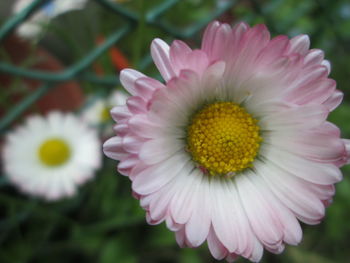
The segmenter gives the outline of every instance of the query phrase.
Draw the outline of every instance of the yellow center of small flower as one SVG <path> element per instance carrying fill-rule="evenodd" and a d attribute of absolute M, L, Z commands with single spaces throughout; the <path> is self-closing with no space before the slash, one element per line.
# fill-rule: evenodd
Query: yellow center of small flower
<path fill-rule="evenodd" d="M 112 110 L 108 107 L 104 107 L 102 111 L 101 112 L 101 118 L 102 122 L 106 122 L 111 119 L 110 114 L 110 110 Z"/>
<path fill-rule="evenodd" d="M 194 115 L 188 128 L 188 138 L 187 136 L 188 149 L 194 160 L 204 170 L 213 175 L 226 175 L 233 176 L 238 172 L 252 166 L 252 163 L 257 155 L 262 139 L 259 134 L 259 127 L 257 124 L 258 120 L 254 119 L 245 109 L 234 103 L 230 102 L 217 102 L 203 107 L 199 112 Z"/>
<path fill-rule="evenodd" d="M 64 164 L 70 157 L 71 153 L 70 148 L 67 143 L 63 140 L 58 138 L 51 138 L 42 143 L 40 147 L 38 152 L 39 158 L 43 164 L 47 165 L 48 166 L 58 166 Z"/>

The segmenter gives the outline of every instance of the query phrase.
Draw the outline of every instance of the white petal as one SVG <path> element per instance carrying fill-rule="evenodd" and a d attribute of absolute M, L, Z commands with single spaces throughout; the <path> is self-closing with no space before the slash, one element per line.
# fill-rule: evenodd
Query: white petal
<path fill-rule="evenodd" d="M 318 184 L 323 184 L 325 185 L 330 184 L 334 184 L 342 179 L 342 175 L 338 167 L 332 164 L 322 163 L 310 161 L 290 153 L 270 147 L 269 152 L 264 155 L 265 158 L 287 172 L 308 181 Z"/>
<path fill-rule="evenodd" d="M 139 152 L 140 159 L 145 162 L 145 163 L 150 165 L 158 163 L 166 159 L 167 159 L 178 151 L 182 149 L 183 151 L 185 146 L 183 141 L 181 140 L 172 139 L 168 138 L 159 138 L 161 139 L 157 139 L 149 140 L 143 144 Z"/>
<path fill-rule="evenodd" d="M 249 178 L 252 174 L 249 173 L 240 175 L 236 179 L 236 183 L 243 206 L 245 210 L 250 223 L 254 232 L 258 238 L 265 246 L 274 245 L 280 244 L 283 238 L 282 225 L 274 218 L 273 211 L 273 207 L 269 204 L 258 190 L 256 186 L 251 182 Z"/>
<path fill-rule="evenodd" d="M 201 179 L 200 182 L 197 180 L 199 186 L 193 196 L 194 199 L 193 204 L 193 209 L 192 214 L 189 220 L 186 225 L 186 236 L 190 244 L 194 247 L 196 247 L 202 244 L 208 236 L 211 223 L 211 215 L 212 203 L 210 199 L 209 182 L 208 178 L 202 175 L 200 171 L 196 169 L 193 175 Z"/>
<path fill-rule="evenodd" d="M 317 224 L 324 215 L 324 206 L 320 200 L 312 192 L 308 190 L 305 184 L 298 183 L 298 180 L 293 180 L 293 176 L 286 171 L 279 168 L 275 165 L 271 163 L 264 163 L 256 162 L 255 167 L 259 174 L 266 182 L 270 188 L 273 192 L 284 205 L 294 212 L 298 219 L 309 224 Z"/>
<path fill-rule="evenodd" d="M 184 173 L 187 174 L 193 169 L 193 165 L 190 161 L 190 157 L 185 154 L 178 153 L 174 155 L 168 159 L 160 163 L 149 167 L 137 174 L 133 182 L 132 187 L 135 192 L 142 195 L 149 194 L 153 192 L 158 190 L 180 173 Z"/>
<path fill-rule="evenodd" d="M 265 117 L 261 118 L 260 125 L 266 130 L 280 130 L 284 129 L 288 130 L 293 129 L 309 129 L 316 126 L 321 125 L 325 120 L 329 113 L 328 109 L 320 105 L 309 105 L 311 106 L 297 107 L 293 108 L 272 114 L 270 114 Z"/>
<path fill-rule="evenodd" d="M 216 235 L 214 230 L 212 229 L 210 229 L 210 230 L 207 241 L 208 243 L 208 247 L 211 253 L 215 259 L 220 260 L 224 258 L 225 258 L 228 253 L 228 251 L 227 250 L 219 240 Z"/>

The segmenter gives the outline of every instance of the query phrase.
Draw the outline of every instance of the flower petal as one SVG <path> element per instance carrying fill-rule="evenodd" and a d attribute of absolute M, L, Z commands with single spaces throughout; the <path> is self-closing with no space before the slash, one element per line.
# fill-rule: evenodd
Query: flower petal
<path fill-rule="evenodd" d="M 128 92 L 132 95 L 137 95 L 137 93 L 135 87 L 135 82 L 140 78 L 146 77 L 145 75 L 140 72 L 137 71 L 132 69 L 123 69 L 120 73 L 120 81 L 121 83 Z"/>
<path fill-rule="evenodd" d="M 153 165 L 148 167 L 140 172 L 136 175 L 132 185 L 133 190 L 137 193 L 144 195 L 149 194 L 159 189 L 171 180 L 180 173 L 188 174 L 194 166 L 189 162 L 190 158 L 185 154 L 178 153 L 174 155 L 168 159 L 159 164 Z"/>
<path fill-rule="evenodd" d="M 266 200 L 263 195 L 259 192 L 257 187 L 249 179 L 249 177 L 254 175 L 248 174 L 246 175 L 242 175 L 236 178 L 236 183 L 239 193 L 240 198 L 250 223 L 254 232 L 260 241 L 266 246 L 271 246 L 280 244 L 283 238 L 283 229 L 281 224 L 273 215 L 274 211 L 272 206 Z"/>
<path fill-rule="evenodd" d="M 255 168 L 259 175 L 264 179 L 271 190 L 282 203 L 292 211 L 294 212 L 298 219 L 309 224 L 318 224 L 323 217 L 325 211 L 323 203 L 319 200 L 320 199 L 307 189 L 307 184 L 298 182 L 293 175 L 272 163 L 264 163 L 256 162 Z"/>
<path fill-rule="evenodd" d="M 162 40 L 157 38 L 152 41 L 151 48 L 151 53 L 153 60 L 165 81 L 167 81 L 176 76 L 171 63 L 170 61 L 169 52 L 169 46 Z"/>
<path fill-rule="evenodd" d="M 141 147 L 139 151 L 139 156 L 142 161 L 149 165 L 152 165 L 160 162 L 168 158 L 177 152 L 184 149 L 185 146 L 182 140 L 173 139 L 167 138 L 160 138 L 158 139 L 154 139 L 146 141 Z"/>
<path fill-rule="evenodd" d="M 268 153 L 264 155 L 264 159 L 265 158 L 279 167 L 285 171 L 296 176 L 313 183 L 325 185 L 329 184 L 333 184 L 340 181 L 342 179 L 342 175 L 338 167 L 332 164 L 314 162 L 285 151 L 279 150 L 271 147 Z"/>
<path fill-rule="evenodd" d="M 115 136 L 107 140 L 103 145 L 103 150 L 106 156 L 108 156 L 108 157 L 116 160 L 120 160 L 126 157 L 127 155 L 122 145 L 122 138 L 120 137 Z"/>

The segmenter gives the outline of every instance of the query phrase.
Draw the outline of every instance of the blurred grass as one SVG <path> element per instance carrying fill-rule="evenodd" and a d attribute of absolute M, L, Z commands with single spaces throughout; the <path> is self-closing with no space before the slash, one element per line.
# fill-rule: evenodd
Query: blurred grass
<path fill-rule="evenodd" d="M 5 263 L 30 262 L 95 262 L 148 263 L 179 262 L 183 263 L 214 262 L 205 245 L 195 250 L 178 248 L 173 234 L 163 224 L 159 226 L 148 226 L 145 221 L 143 211 L 136 200 L 131 197 L 131 187 L 128 179 L 117 174 L 114 161 L 105 160 L 104 166 L 98 173 L 96 179 L 81 187 L 78 195 L 71 199 L 53 203 L 48 203 L 21 195 L 5 182 L 0 184 L 0 261 Z M 266 23 L 274 36 L 280 34 L 292 36 L 302 33 L 310 34 L 312 47 L 323 49 L 326 53 L 326 58 L 332 62 L 332 70 L 331 77 L 337 81 L 339 87 L 345 94 L 344 103 L 331 114 L 330 120 L 341 128 L 343 137 L 350 138 L 350 87 L 349 83 L 350 67 L 350 5 L 348 0 L 317 0 L 313 1 L 293 0 L 276 0 L 268 1 L 246 0 L 237 2 L 221 19 L 228 21 L 244 20 L 251 24 Z M 344 180 L 336 186 L 337 190 L 333 204 L 328 208 L 325 220 L 318 226 L 303 226 L 304 238 L 299 247 L 288 246 L 282 255 L 273 255 L 266 252 L 262 262 L 311 263 L 347 263 L 350 259 L 349 245 L 350 241 L 350 167 L 343 168 Z M 44 46 L 68 65 L 85 56 L 96 44 L 95 40 L 101 34 L 106 36 L 123 24 L 124 19 L 90 2 L 86 9 L 79 13 L 66 14 L 54 21 L 48 28 L 48 36 L 41 41 L 40 45 Z M 151 40 L 156 37 L 170 40 L 174 37 L 154 25 L 141 24 L 117 44 L 118 48 L 129 58 L 134 67 L 139 68 L 142 60 L 149 61 L 149 48 Z M 177 28 L 183 28 L 194 21 L 206 17 L 220 1 L 184 0 L 162 15 L 160 20 Z M 126 1 L 125 8 L 138 13 L 143 7 L 145 12 L 163 1 L 148 1 L 144 0 L 143 6 L 140 1 Z M 98 61 L 102 64 L 106 74 L 116 74 L 107 54 L 103 54 Z M 81 82 L 86 93 L 100 92 L 101 85 Z M 0 89 L 1 98 L 16 89 L 23 92 L 17 78 L 8 90 Z M 146 62 L 143 67 L 143 72 L 154 76 L 158 74 L 153 66 Z M 191 38 L 191 43 L 199 43 L 199 35 Z M 241 258 L 238 262 L 248 262 Z M 0 54 L 2 59 L 6 59 L 4 55 Z M 7 106 L 4 100 L 2 107 Z"/>

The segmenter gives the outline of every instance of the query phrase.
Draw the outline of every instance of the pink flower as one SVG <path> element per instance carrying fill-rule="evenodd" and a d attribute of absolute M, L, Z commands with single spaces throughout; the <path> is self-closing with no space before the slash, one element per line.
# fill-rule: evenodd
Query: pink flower
<path fill-rule="evenodd" d="M 340 104 L 343 94 L 337 90 L 335 81 L 328 78 L 331 66 L 320 49 L 309 49 L 309 36 L 302 35 L 289 39 L 284 35 L 270 39 L 270 33 L 263 24 L 250 28 L 246 23 L 240 23 L 231 29 L 230 25 L 213 22 L 206 29 L 201 49 L 191 50 L 184 42 L 174 41 L 170 47 L 160 39 L 154 39 L 151 49 L 152 57 L 166 83 L 162 83 L 131 69 L 121 71 L 121 82 L 132 96 L 128 98 L 126 105 L 116 107 L 110 112 L 117 123 L 115 127 L 116 136 L 105 142 L 104 151 L 107 156 L 120 161 L 118 167 L 119 172 L 132 180 L 132 189 L 147 214 L 147 221 L 151 224 L 158 224 L 165 221 L 169 229 L 176 233 L 176 240 L 180 246 L 198 247 L 206 240 L 213 256 L 217 259 L 226 258 L 229 262 L 241 255 L 255 262 L 261 259 L 264 248 L 274 253 L 282 253 L 285 244 L 297 245 L 301 241 L 302 231 L 298 220 L 308 224 L 318 224 L 324 216 L 325 208 L 331 201 L 334 194 L 334 184 L 343 178 L 339 168 L 349 161 L 349 141 L 341 139 L 339 128 L 326 121 L 328 114 Z"/>

